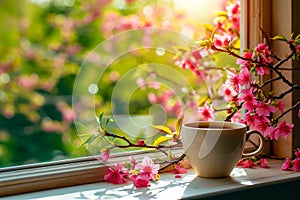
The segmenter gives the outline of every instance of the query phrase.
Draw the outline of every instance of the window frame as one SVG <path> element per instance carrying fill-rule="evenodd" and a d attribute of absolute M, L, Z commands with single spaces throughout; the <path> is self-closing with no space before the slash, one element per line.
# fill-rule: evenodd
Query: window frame
<path fill-rule="evenodd" d="M 300 28 L 297 24 L 297 20 L 300 16 L 300 12 L 296 12 L 300 9 L 300 2 L 295 0 L 289 0 L 285 1 L 277 0 L 241 0 L 241 7 L 242 11 L 241 22 L 241 41 L 244 41 L 241 45 L 242 49 L 252 49 L 259 43 L 266 42 L 265 35 L 271 37 L 280 34 L 282 34 L 288 37 L 292 32 L 296 35 L 300 33 Z M 282 119 L 294 124 L 293 133 L 289 135 L 287 139 L 280 138 L 276 141 L 267 141 L 264 153 L 273 157 L 293 157 L 293 153 L 295 149 L 300 147 L 300 120 L 297 116 L 298 113 L 295 109 L 294 111 L 286 114 Z M 290 70 L 281 72 L 291 81 L 300 83 L 299 61 L 289 61 L 283 66 Z M 283 43 L 280 44 L 275 42 L 271 44 L 273 45 L 276 56 L 283 57 L 289 53 L 289 48 Z M 284 103 L 287 108 L 290 107 L 300 100 L 300 94 L 294 91 L 294 92 L 290 94 L 284 99 Z M 280 93 L 283 89 L 283 84 L 279 82 L 274 82 L 268 89 Z M 260 77 L 260 80 L 269 79 L 272 75 L 268 76 Z"/>
<path fill-rule="evenodd" d="M 124 161 L 128 160 L 128 154 L 117 154 L 105 165 L 94 157 L 86 157 L 75 159 L 71 159 L 46 163 L 41 163 L 30 165 L 11 167 L 0 169 L 0 185 L 1 189 L 0 196 L 4 196 L 30 192 L 42 190 L 82 184 L 91 183 L 102 181 L 107 167 L 111 166 L 118 161 Z M 282 13 L 275 12 L 277 8 L 292 9 L 294 4 L 300 5 L 292 0 L 282 2 L 281 0 L 241 0 L 241 49 L 252 48 L 258 43 L 263 41 L 263 36 L 260 27 L 269 35 L 283 30 L 291 32 L 283 27 L 276 26 L 276 17 L 284 21 L 284 25 L 292 24 L 295 29 L 296 23 L 295 17 L 297 13 L 295 8 L 292 17 L 288 13 L 282 17 Z M 287 140 L 288 148 L 285 141 L 268 142 L 269 148 L 267 148 L 265 153 L 274 156 L 287 157 L 291 157 L 292 151 L 295 148 L 296 140 L 300 141 L 299 134 L 294 134 L 299 131 L 299 125 L 294 128 L 294 133 Z M 152 152 L 146 152 L 143 151 L 134 153 L 137 160 L 141 159 L 146 156 L 154 158 L 156 154 Z M 175 155 L 181 155 L 182 149 L 177 149 Z M 286 118 L 293 121 L 292 113 Z M 293 99 L 291 96 L 289 100 L 291 104 Z M 286 7 L 279 7 L 284 4 Z M 272 8 L 270 11 L 268 8 Z M 276 88 L 276 85 L 272 89 Z"/>
<path fill-rule="evenodd" d="M 5 168 L 0 169 L 0 197 L 43 190 L 78 185 L 103 181 L 108 167 L 112 167 L 116 162 L 126 162 L 132 154 L 137 161 L 141 161 L 146 155 L 152 159 L 156 159 L 158 157 L 162 157 L 162 154 L 157 151 L 148 151 L 142 150 L 138 151 L 130 152 L 130 155 L 127 152 L 123 153 L 114 154 L 112 158 L 106 163 L 92 156 L 80 158 L 72 159 L 43 163 Z M 172 155 L 179 157 L 183 154 L 182 148 L 172 149 Z M 161 166 L 167 165 L 165 164 Z"/>

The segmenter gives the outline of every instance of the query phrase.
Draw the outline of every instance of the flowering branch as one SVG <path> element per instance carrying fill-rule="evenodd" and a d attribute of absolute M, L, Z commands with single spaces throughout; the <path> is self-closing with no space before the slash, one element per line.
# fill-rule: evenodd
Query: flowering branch
<path fill-rule="evenodd" d="M 162 145 L 152 146 L 154 145 L 147 145 L 143 140 L 139 140 L 137 144 L 132 142 L 127 138 L 125 136 L 121 136 L 116 134 L 112 134 L 105 130 L 104 135 L 104 137 L 111 137 L 115 138 L 120 139 L 128 143 L 127 145 L 123 145 L 113 144 L 113 146 L 120 148 L 128 148 L 132 147 L 132 148 L 136 147 L 141 148 L 158 149 L 158 150 L 162 148 L 170 148 L 178 146 L 177 144 L 175 145 L 166 146 Z"/>
<path fill-rule="evenodd" d="M 237 21 L 231 21 L 231 17 L 239 14 L 239 2 L 227 9 L 228 13 L 225 20 L 218 21 L 209 38 L 205 40 L 195 42 L 195 44 L 191 49 L 189 54 L 183 59 L 179 66 L 185 69 L 192 64 L 198 68 L 189 68 L 193 71 L 203 69 L 204 59 L 210 61 L 210 65 L 214 68 L 214 59 L 220 52 L 235 58 L 237 63 L 241 68 L 233 70 L 226 70 L 226 75 L 218 79 L 224 78 L 224 84 L 212 82 L 212 79 L 206 79 L 209 91 L 207 92 L 215 99 L 219 98 L 211 93 L 216 90 L 227 104 L 225 121 L 236 121 L 244 123 L 252 129 L 259 131 L 266 137 L 273 139 L 278 139 L 280 135 L 286 138 L 291 131 L 293 124 L 289 124 L 285 121 L 279 122 L 280 118 L 289 112 L 300 107 L 300 102 L 296 104 L 284 111 L 284 107 L 282 99 L 292 92 L 300 89 L 300 85 L 294 83 L 287 79 L 281 71 L 281 66 L 290 60 L 295 59 L 299 60 L 300 56 L 300 35 L 295 36 L 291 35 L 289 39 L 282 35 L 278 35 L 272 38 L 265 39 L 268 43 L 258 44 L 253 50 L 246 50 L 240 54 L 237 50 L 238 48 L 239 34 L 227 28 L 229 24 L 235 24 Z M 224 110 L 219 108 L 216 111 L 213 99 L 207 98 L 208 100 L 198 107 L 199 120 L 214 120 L 217 112 Z M 278 41 L 288 45 L 291 51 L 283 60 L 274 54 L 274 50 L 270 48 L 271 41 Z M 277 96 L 272 91 L 263 90 L 268 85 L 276 81 L 281 81 L 290 87 Z M 253 78 L 260 76 L 264 76 L 273 72 L 276 76 L 261 83 Z M 278 111 L 281 113 L 278 117 L 274 119 L 272 114 Z M 242 116 L 239 111 L 243 109 L 246 113 Z M 197 56 L 196 52 L 208 56 Z M 214 86 L 219 86 L 219 89 L 210 89 Z M 210 76 L 206 73 L 204 76 Z M 263 30 L 263 34 L 267 37 Z M 209 59 L 210 56 L 214 58 Z M 179 63 L 177 59 L 176 63 Z"/>
<path fill-rule="evenodd" d="M 261 89 L 270 83 L 274 82 L 281 79 L 280 77 L 275 77 L 277 78 L 273 78 L 266 81 L 260 86 L 258 87 Z"/>
<path fill-rule="evenodd" d="M 298 101 L 295 105 L 288 109 L 280 115 L 275 119 L 274 120 L 275 122 L 279 122 L 277 121 L 284 116 L 286 114 L 291 111 L 295 109 L 299 106 L 300 106 L 300 101 Z"/>
<path fill-rule="evenodd" d="M 295 51 L 294 51 L 289 54 L 291 55 L 288 55 L 285 59 L 281 60 L 272 67 L 275 69 L 279 69 L 280 66 L 284 63 L 291 59 L 295 54 Z"/>

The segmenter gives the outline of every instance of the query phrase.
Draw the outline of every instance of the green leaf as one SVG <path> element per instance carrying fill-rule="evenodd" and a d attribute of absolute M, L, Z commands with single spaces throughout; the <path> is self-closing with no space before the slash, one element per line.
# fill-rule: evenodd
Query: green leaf
<path fill-rule="evenodd" d="M 182 122 L 183 120 L 183 116 L 179 118 L 178 118 L 175 124 L 175 130 L 177 135 L 179 135 L 181 131 Z"/>
<path fill-rule="evenodd" d="M 287 41 L 288 41 L 286 37 L 280 34 L 278 35 L 277 35 L 274 37 L 270 39 L 274 40 Z"/>
<path fill-rule="evenodd" d="M 213 25 L 211 24 L 204 24 L 202 25 L 206 30 L 211 31 L 213 30 Z"/>
<path fill-rule="evenodd" d="M 82 142 L 81 145 L 84 145 L 82 146 L 87 145 L 88 145 L 92 143 L 99 135 L 97 134 L 98 135 L 93 134 L 92 135 Z"/>
<path fill-rule="evenodd" d="M 211 41 L 209 40 L 203 40 L 201 41 L 197 41 L 196 44 L 197 44 L 201 47 L 209 47 L 211 45 Z"/>
<path fill-rule="evenodd" d="M 101 127 L 102 125 L 102 124 L 104 112 L 101 112 L 99 116 L 99 121 Z"/>
<path fill-rule="evenodd" d="M 125 132 L 120 129 L 116 128 L 109 128 L 107 131 L 112 134 L 121 136 L 128 137 L 128 136 Z"/>
<path fill-rule="evenodd" d="M 295 39 L 296 40 L 298 40 L 300 38 L 300 34 L 298 34 Z"/>
<path fill-rule="evenodd" d="M 121 146 L 126 145 L 128 145 L 128 142 L 123 139 L 114 137 L 114 136 L 109 137 L 105 136 L 106 141 L 110 143 L 111 145 L 115 145 L 116 144 Z M 109 133 L 114 135 L 121 136 L 129 140 L 130 140 L 127 134 L 123 131 L 119 129 L 115 128 L 111 128 L 107 130 Z"/>
<path fill-rule="evenodd" d="M 208 96 L 204 96 L 200 98 L 198 102 L 198 106 L 202 106 L 206 103 L 204 102 L 210 102 L 210 97 Z"/>
<path fill-rule="evenodd" d="M 76 121 L 75 121 L 75 123 L 78 135 L 81 137 L 81 135 L 87 134 L 85 133 L 89 132 L 89 130 L 83 123 Z M 80 134 L 83 133 L 84 133 L 84 134 Z"/>
<path fill-rule="evenodd" d="M 189 51 L 191 50 L 187 47 L 179 46 L 173 46 L 173 49 L 177 52 L 183 52 L 184 53 Z"/>
<path fill-rule="evenodd" d="M 221 17 L 219 16 L 222 16 L 227 17 L 228 13 L 225 11 L 217 11 L 216 15 L 217 13 L 217 16 Z"/>
<path fill-rule="evenodd" d="M 163 143 L 172 139 L 172 137 L 162 136 L 160 136 L 154 141 L 153 146 L 157 146 L 162 143 Z"/>
<path fill-rule="evenodd" d="M 173 133 L 170 129 L 170 128 L 167 127 L 162 125 L 152 125 L 152 127 L 164 133 L 168 134 L 173 135 Z"/>
<path fill-rule="evenodd" d="M 111 118 L 107 118 L 106 121 L 105 126 L 107 126 L 110 122 L 114 122 L 115 121 Z"/>

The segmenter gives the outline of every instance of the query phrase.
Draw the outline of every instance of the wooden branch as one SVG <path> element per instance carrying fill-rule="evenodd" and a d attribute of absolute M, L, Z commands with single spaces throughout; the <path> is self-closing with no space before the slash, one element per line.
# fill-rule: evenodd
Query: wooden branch
<path fill-rule="evenodd" d="M 274 96 L 273 99 L 281 99 L 288 94 L 295 90 L 300 89 L 300 85 L 293 85 L 290 89 L 284 92 L 277 96 Z"/>
<path fill-rule="evenodd" d="M 300 105 L 300 99 L 296 104 L 287 110 L 277 117 L 277 118 L 273 121 L 278 122 L 278 120 L 286 114 L 294 109 Z"/>
<path fill-rule="evenodd" d="M 132 142 L 127 138 L 124 136 L 123 136 L 112 134 L 107 131 L 104 132 L 104 137 L 111 137 L 120 139 L 128 143 L 128 145 L 120 145 L 112 144 L 116 147 L 121 148 L 128 148 L 132 147 L 132 148 L 136 147 L 143 148 L 155 149 L 159 150 L 162 149 L 173 148 L 179 146 L 179 144 L 170 145 L 166 146 L 160 145 L 156 146 L 144 144 L 136 144 Z"/>

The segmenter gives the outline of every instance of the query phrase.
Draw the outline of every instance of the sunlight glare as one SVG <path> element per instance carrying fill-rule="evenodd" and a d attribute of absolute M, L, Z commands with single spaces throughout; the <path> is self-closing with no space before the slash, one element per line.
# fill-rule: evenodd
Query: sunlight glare
<path fill-rule="evenodd" d="M 186 1 L 180 0 L 173 0 L 175 9 L 184 13 L 188 13 L 187 18 L 188 16 L 189 20 L 194 21 L 196 20 L 202 23 L 208 23 L 215 16 L 216 12 L 220 10 L 224 5 L 223 0 L 209 0 L 211 1 L 205 0 L 184 0 Z"/>

